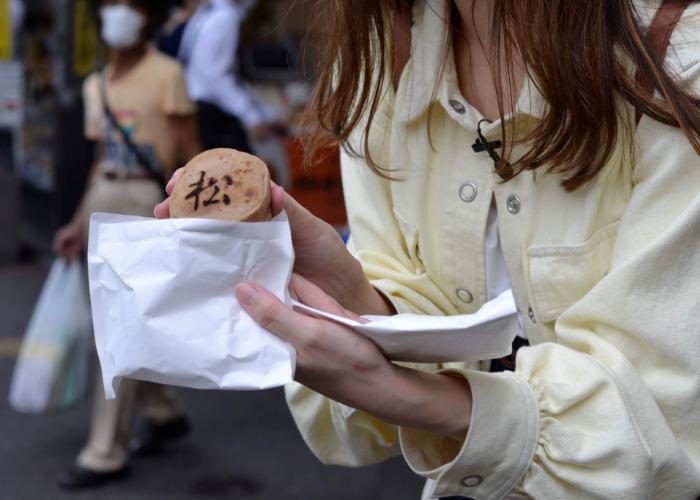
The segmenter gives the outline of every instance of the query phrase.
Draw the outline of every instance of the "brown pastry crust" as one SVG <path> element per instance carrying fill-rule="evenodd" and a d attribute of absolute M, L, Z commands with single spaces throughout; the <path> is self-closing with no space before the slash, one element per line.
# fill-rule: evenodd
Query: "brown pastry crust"
<path fill-rule="evenodd" d="M 221 220 L 254 222 L 259 221 L 267 221 L 271 219 L 270 203 L 271 199 L 269 170 L 263 161 L 255 156 L 231 149 L 217 148 L 202 153 L 193 158 L 185 167 L 185 171 L 174 187 L 169 202 L 171 218 L 208 218 Z"/>

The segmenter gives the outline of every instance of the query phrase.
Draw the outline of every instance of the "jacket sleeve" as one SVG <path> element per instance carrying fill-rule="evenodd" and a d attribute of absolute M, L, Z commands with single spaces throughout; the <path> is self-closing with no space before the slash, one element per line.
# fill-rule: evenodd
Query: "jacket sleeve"
<path fill-rule="evenodd" d="M 396 427 L 384 423 L 368 414 L 343 405 L 327 398 L 297 383 L 291 383 L 285 389 L 287 402 L 299 431 L 307 445 L 320 461 L 326 464 L 349 466 L 369 465 L 400 454 Z"/>
<path fill-rule="evenodd" d="M 638 130 L 638 147 L 631 196 L 619 224 L 608 273 L 585 295 L 565 309 L 553 323 L 556 340 L 520 350 L 515 373 L 498 374 L 457 371 L 469 380 L 475 402 L 468 436 L 457 451 L 437 437 L 407 429 L 400 429 L 400 440 L 405 457 L 414 471 L 432 480 L 429 494 L 438 497 L 461 496 L 482 499 L 521 498 L 631 499 L 648 498 L 695 499 L 700 493 L 700 315 L 700 160 L 681 131 L 644 118 Z"/>

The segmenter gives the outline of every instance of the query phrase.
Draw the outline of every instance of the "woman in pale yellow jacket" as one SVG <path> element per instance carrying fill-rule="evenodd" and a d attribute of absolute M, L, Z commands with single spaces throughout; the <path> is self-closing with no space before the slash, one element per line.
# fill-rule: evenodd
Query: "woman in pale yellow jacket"
<path fill-rule="evenodd" d="M 694 95 L 700 88 L 700 5 L 679 1 L 654 1 L 416 0 L 411 9 L 405 0 L 319 2 L 326 35 L 322 71 L 311 107 L 317 124 L 311 142 L 334 137 L 344 145 L 342 168 L 352 239 L 349 254 L 334 232 L 275 187 L 273 208 L 289 212 L 297 257 L 290 289 L 301 302 L 347 315 L 410 312 L 434 315 L 468 314 L 511 285 L 520 315 L 520 334 L 531 346 L 519 349 L 514 371 L 489 372 L 489 363 L 410 366 L 392 364 L 374 344 L 345 326 L 293 312 L 252 282 L 236 289 L 239 301 L 260 324 L 293 344 L 298 354 L 297 383 L 287 389 L 288 402 L 301 433 L 312 450 L 325 463 L 365 465 L 402 453 L 412 470 L 428 479 L 423 498 L 467 497 L 477 499 L 525 498 L 692 499 L 700 494 L 700 116 Z M 167 215 L 166 203 L 156 213 Z"/>

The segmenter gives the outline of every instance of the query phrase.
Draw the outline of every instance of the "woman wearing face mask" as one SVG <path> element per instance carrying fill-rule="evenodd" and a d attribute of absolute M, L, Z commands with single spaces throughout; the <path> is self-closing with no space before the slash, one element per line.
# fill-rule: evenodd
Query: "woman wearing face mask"
<path fill-rule="evenodd" d="M 343 143 L 342 170 L 352 236 L 350 256 L 333 231 L 275 188 L 274 209 L 287 208 L 297 257 L 290 290 L 301 302 L 342 315 L 408 312 L 436 315 L 471 313 L 511 285 L 520 317 L 520 334 L 530 341 L 512 360 L 495 363 L 397 366 L 364 336 L 338 324 L 296 313 L 255 283 L 240 285 L 237 298 L 253 318 L 297 348 L 297 384 L 287 388 L 287 399 L 296 422 L 308 445 L 323 462 L 356 466 L 402 454 L 415 472 L 428 479 L 423 498 L 526 499 L 695 499 L 700 493 L 700 135 L 700 3 L 686 0 L 338 0 L 317 2 L 323 34 L 320 78 L 310 109 L 315 120 L 315 143 L 333 140 Z M 166 202 L 156 207 L 160 217 L 168 214 Z"/>
<path fill-rule="evenodd" d="M 101 35 L 109 50 L 108 64 L 103 71 L 92 75 L 86 80 L 83 90 L 86 114 L 86 136 L 97 143 L 96 159 L 85 195 L 71 222 L 57 233 L 54 244 L 56 253 L 68 259 L 78 258 L 84 248 L 89 214 L 98 211 L 146 216 L 152 215 L 152 206 L 161 196 L 163 178 L 200 151 L 194 105 L 189 99 L 180 66 L 175 60 L 161 54 L 149 45 L 157 2 L 142 0 L 103 0 L 95 5 L 101 24 Z M 90 436 L 75 464 L 59 482 L 65 487 L 76 488 L 95 485 L 125 476 L 127 470 L 129 435 L 133 407 L 137 403 L 146 424 L 135 443 L 136 451 L 144 453 L 158 451 L 167 440 L 181 436 L 187 432 L 188 424 L 171 389 L 153 384 L 126 380 L 121 384 L 116 400 L 105 401 L 101 383 L 98 379 Z"/>

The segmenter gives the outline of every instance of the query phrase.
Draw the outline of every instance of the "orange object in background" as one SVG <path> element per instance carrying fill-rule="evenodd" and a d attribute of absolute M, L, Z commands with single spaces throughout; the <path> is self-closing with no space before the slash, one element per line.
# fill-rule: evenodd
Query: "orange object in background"
<path fill-rule="evenodd" d="M 289 193 L 300 203 L 318 217 L 335 226 L 346 226 L 347 220 L 343 195 L 340 168 L 339 147 L 319 152 L 318 156 L 319 162 L 309 167 L 304 162 L 304 147 L 298 139 L 293 139 L 286 142 L 285 147 L 289 161 L 290 174 Z"/>

